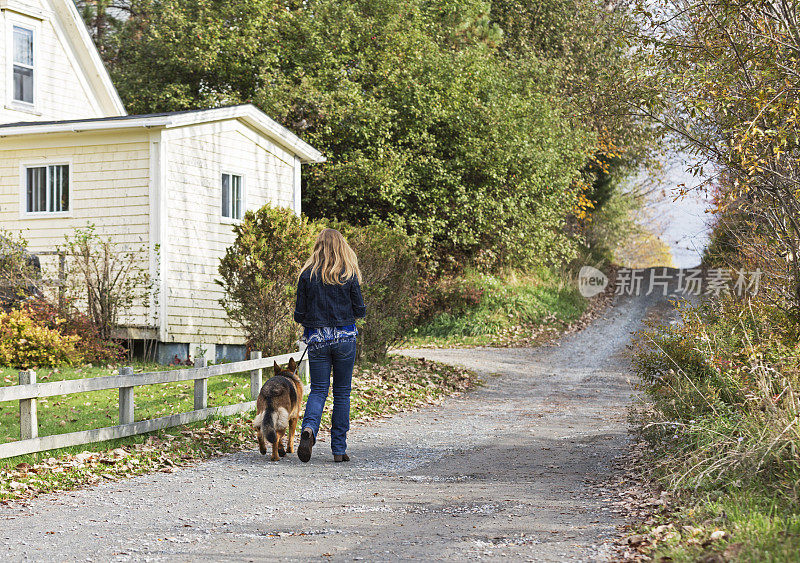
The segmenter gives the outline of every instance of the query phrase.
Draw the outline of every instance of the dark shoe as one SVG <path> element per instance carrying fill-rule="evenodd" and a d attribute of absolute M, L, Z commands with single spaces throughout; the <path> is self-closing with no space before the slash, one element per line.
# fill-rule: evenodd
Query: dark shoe
<path fill-rule="evenodd" d="M 298 458 L 304 463 L 310 461 L 313 446 L 315 442 L 315 437 L 313 431 L 309 428 L 305 428 L 302 432 L 299 446 L 297 452 Z"/>
<path fill-rule="evenodd" d="M 345 453 L 346 454 L 340 454 L 342 455 L 336 454 L 334 456 L 334 462 L 346 462 L 350 461 L 350 460 L 349 456 Z"/>

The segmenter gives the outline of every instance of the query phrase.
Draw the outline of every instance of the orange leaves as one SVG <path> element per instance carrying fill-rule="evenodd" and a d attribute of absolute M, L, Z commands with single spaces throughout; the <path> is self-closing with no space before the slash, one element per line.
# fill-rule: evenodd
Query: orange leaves
<path fill-rule="evenodd" d="M 579 220 L 591 221 L 591 217 L 589 214 L 591 209 L 595 208 L 594 202 L 586 196 L 585 192 L 592 188 L 590 185 L 584 185 L 581 190 L 577 195 L 576 201 L 573 210 L 574 216 Z"/>

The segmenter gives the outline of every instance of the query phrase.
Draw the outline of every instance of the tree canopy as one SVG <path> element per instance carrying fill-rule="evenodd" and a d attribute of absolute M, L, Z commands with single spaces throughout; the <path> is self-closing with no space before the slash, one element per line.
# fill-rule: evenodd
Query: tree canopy
<path fill-rule="evenodd" d="M 251 102 L 321 150 L 329 160 L 304 171 L 303 210 L 313 218 L 327 217 L 356 224 L 385 223 L 411 234 L 423 259 L 434 269 L 560 261 L 572 257 L 580 241 L 573 218 L 602 203 L 611 169 L 620 172 L 624 158 L 636 160 L 644 137 L 642 127 L 604 107 L 603 88 L 627 62 L 622 44 L 597 31 L 598 26 L 611 29 L 618 19 L 589 0 L 549 0 L 539 3 L 473 0 L 319 0 L 308 2 L 261 0 L 133 0 L 128 16 L 104 51 L 116 84 L 130 112 L 166 111 Z"/>

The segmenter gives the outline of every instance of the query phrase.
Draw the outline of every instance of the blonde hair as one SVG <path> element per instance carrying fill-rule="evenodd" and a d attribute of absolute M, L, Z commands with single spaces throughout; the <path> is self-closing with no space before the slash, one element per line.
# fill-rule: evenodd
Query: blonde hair
<path fill-rule="evenodd" d="M 342 285 L 348 280 L 354 277 L 361 283 L 362 279 L 356 254 L 339 231 L 334 229 L 325 228 L 318 235 L 311 255 L 301 269 L 301 273 L 310 268 L 312 276 L 319 274 L 324 283 Z"/>

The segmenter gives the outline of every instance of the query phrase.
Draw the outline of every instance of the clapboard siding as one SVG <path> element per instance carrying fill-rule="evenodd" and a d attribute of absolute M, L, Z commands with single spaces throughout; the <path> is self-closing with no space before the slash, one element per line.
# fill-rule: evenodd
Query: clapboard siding
<path fill-rule="evenodd" d="M 245 209 L 258 209 L 267 202 L 292 208 L 294 193 L 294 171 L 293 156 L 240 122 L 231 120 L 227 122 L 186 127 L 179 131 L 171 131 L 167 146 L 168 164 L 166 172 L 167 198 L 169 203 L 167 283 L 168 287 L 168 335 L 171 342 L 206 342 L 211 335 L 217 344 L 241 344 L 244 340 L 240 330 L 231 326 L 219 304 L 224 291 L 214 281 L 218 276 L 219 261 L 234 241 L 233 226 L 221 217 L 221 173 L 227 172 L 244 176 Z"/>
<path fill-rule="evenodd" d="M 0 223 L 4 229 L 21 234 L 28 242 L 31 251 L 51 251 L 64 244 L 65 235 L 72 235 L 75 229 L 91 223 L 95 225 L 99 234 L 121 244 L 121 248 L 141 250 L 142 266 L 149 269 L 149 255 L 146 250 L 149 243 L 150 208 L 149 191 L 150 174 L 149 139 L 147 132 L 112 135 L 85 132 L 80 134 L 63 137 L 63 147 L 47 135 L 29 136 L 23 140 L 14 138 L 0 139 Z M 24 188 L 21 175 L 21 165 L 48 162 L 69 162 L 71 166 L 71 217 L 33 218 L 22 216 L 20 207 L 21 195 Z M 137 325 L 152 324 L 145 307 L 137 307 L 125 319 L 126 323 Z M 43 257 L 43 266 L 50 277 L 55 274 L 56 260 L 52 257 Z M 47 141 L 48 147 L 45 151 L 37 141 L 37 137 Z M 77 146 L 75 137 L 79 137 L 83 146 Z"/>
<path fill-rule="evenodd" d="M 2 48 L 0 55 L 2 67 L 0 86 L 0 124 L 12 122 L 102 117 L 119 113 L 105 111 L 96 93 L 92 91 L 89 78 L 79 61 L 86 58 L 86 54 L 77 51 L 85 46 L 70 42 L 66 29 L 75 29 L 74 24 L 60 22 L 58 16 L 49 2 L 33 0 L 6 0 L 9 9 L 0 12 L 0 44 Z M 20 25 L 34 30 L 36 43 L 34 53 L 35 107 L 30 111 L 20 111 L 12 102 L 11 83 L 7 75 L 10 68 L 9 36 L 13 25 Z M 25 14 L 39 15 L 40 19 Z"/>

